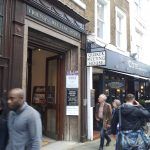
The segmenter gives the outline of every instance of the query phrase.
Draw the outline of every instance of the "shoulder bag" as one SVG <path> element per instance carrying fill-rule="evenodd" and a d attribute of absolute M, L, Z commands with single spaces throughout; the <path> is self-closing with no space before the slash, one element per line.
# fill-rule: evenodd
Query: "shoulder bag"
<path fill-rule="evenodd" d="M 135 130 L 122 131 L 121 126 L 122 126 L 121 115 L 121 106 L 119 109 L 119 133 L 118 131 L 116 146 L 116 150 L 127 150 L 125 149 L 132 150 L 134 149 L 139 150 L 149 150 L 150 148 L 150 138 L 146 135 L 142 129 L 141 130 L 133 131 Z"/>

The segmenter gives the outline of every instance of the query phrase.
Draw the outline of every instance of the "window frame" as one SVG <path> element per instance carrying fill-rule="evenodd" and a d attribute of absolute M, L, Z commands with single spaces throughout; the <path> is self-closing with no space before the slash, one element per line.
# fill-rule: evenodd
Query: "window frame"
<path fill-rule="evenodd" d="M 116 20 L 116 47 L 120 49 L 121 50 L 126 51 L 127 49 L 127 20 L 126 15 L 120 8 L 116 7 L 116 18 L 115 16 Z M 117 18 L 120 18 L 120 22 L 121 21 L 119 25 L 119 29 L 120 28 L 118 31 L 118 23 Z M 117 37 L 118 33 L 120 33 L 120 37 L 119 42 L 120 40 L 119 44 L 120 43 L 118 46 L 118 35 Z"/>
<path fill-rule="evenodd" d="M 96 0 L 95 3 L 95 7 L 96 5 L 95 10 L 95 31 L 96 39 L 103 43 L 109 43 L 110 41 L 110 0 Z M 100 17 L 98 17 L 98 4 L 102 4 L 104 7 L 104 20 L 100 19 Z M 103 28 L 102 35 L 104 36 L 100 37 L 98 35 L 98 28 L 99 30 L 98 25 L 98 21 L 99 21 L 103 24 Z"/>

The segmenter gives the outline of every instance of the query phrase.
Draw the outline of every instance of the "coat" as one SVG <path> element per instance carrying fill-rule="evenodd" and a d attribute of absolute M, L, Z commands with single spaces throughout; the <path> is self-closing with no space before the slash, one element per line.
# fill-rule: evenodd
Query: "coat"
<path fill-rule="evenodd" d="M 144 127 L 144 124 L 145 120 L 150 118 L 150 112 L 145 109 L 144 107 L 140 106 L 131 105 L 127 104 L 122 104 L 120 108 L 121 108 L 121 130 L 125 131 L 132 130 L 137 131 L 135 130 L 140 130 L 143 125 Z M 112 129 L 112 134 L 116 134 L 117 125 L 119 122 L 119 109 L 117 109 L 112 119 L 111 125 Z"/>
<path fill-rule="evenodd" d="M 7 121 L 5 118 L 1 117 L 0 118 L 0 150 L 5 150 L 5 148 L 7 144 L 8 138 L 8 134 Z"/>
<path fill-rule="evenodd" d="M 111 124 L 112 113 L 112 110 L 111 105 L 105 102 L 103 110 L 103 128 L 106 129 L 109 127 L 107 126 Z M 95 116 L 97 121 L 100 121 L 100 119 L 98 115 L 99 111 L 100 104 L 99 102 L 96 106 L 96 112 Z"/>

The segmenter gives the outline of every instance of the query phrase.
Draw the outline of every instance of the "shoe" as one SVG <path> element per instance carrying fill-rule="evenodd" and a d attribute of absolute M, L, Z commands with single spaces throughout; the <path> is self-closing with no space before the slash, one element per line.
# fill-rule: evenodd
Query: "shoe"
<path fill-rule="evenodd" d="M 107 141 L 106 146 L 110 146 L 109 145 L 111 141 L 111 139 Z"/>
<path fill-rule="evenodd" d="M 103 147 L 99 147 L 99 150 L 103 150 Z"/>

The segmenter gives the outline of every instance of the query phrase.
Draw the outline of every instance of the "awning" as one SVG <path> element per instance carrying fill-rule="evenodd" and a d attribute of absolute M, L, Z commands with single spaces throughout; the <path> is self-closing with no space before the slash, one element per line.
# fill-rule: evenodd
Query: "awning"
<path fill-rule="evenodd" d="M 133 74 L 126 73 L 113 70 L 110 70 L 110 71 L 121 74 L 129 76 L 136 78 L 147 80 L 149 80 L 150 82 L 150 78 L 145 77 Z"/>

